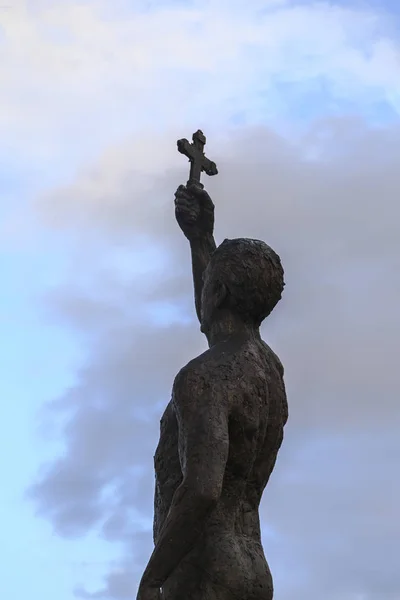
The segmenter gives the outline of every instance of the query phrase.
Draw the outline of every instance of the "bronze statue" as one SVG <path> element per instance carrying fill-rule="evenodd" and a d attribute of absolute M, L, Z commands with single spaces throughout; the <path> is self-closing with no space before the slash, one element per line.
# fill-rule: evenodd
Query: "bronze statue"
<path fill-rule="evenodd" d="M 199 183 L 201 169 L 192 165 L 200 157 L 200 166 L 205 164 L 199 153 L 193 153 L 190 183 L 177 189 L 175 196 L 175 210 L 177 222 L 190 243 L 194 284 L 196 312 L 210 348 L 184 366 L 175 378 L 171 399 L 161 420 L 160 440 L 154 457 L 156 476 L 154 530 L 155 548 L 140 583 L 137 600 L 271 600 L 273 596 L 272 577 L 262 548 L 259 515 L 261 497 L 273 469 L 282 440 L 288 413 L 281 361 L 260 337 L 259 327 L 281 298 L 284 285 L 282 265 L 278 255 L 262 241 L 246 239 L 225 240 L 217 249 L 214 239 L 214 203 Z M 216 166 L 210 169 L 210 174 L 217 174 Z"/>

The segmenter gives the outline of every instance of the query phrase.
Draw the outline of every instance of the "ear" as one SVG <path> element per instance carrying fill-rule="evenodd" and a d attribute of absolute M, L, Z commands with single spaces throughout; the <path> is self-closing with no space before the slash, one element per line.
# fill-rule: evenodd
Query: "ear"
<path fill-rule="evenodd" d="M 229 291 L 227 287 L 224 283 L 219 280 L 218 279 L 215 283 L 213 292 L 214 298 L 215 308 L 220 309 L 222 306 L 226 301 L 229 295 Z"/>

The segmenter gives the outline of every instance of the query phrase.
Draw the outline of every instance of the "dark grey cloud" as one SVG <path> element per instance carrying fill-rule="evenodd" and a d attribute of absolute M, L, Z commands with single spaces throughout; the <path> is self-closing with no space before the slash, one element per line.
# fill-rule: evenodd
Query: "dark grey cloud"
<path fill-rule="evenodd" d="M 282 256 L 287 280 L 284 298 L 263 327 L 264 336 L 285 362 L 290 413 L 285 442 L 262 506 L 265 550 L 275 574 L 277 598 L 352 600 L 393 600 L 400 597 L 400 573 L 396 560 L 400 547 L 400 484 L 396 475 L 400 451 L 397 431 L 400 424 L 398 357 L 400 329 L 399 236 L 400 128 L 370 129 L 359 120 L 344 119 L 316 122 L 303 138 L 292 143 L 268 129 L 246 129 L 209 141 L 221 175 L 206 182 L 216 204 L 216 241 L 238 236 L 259 237 L 273 246 Z M 44 409 L 62 427 L 66 452 L 46 467 L 30 491 L 40 514 L 51 522 L 59 536 L 81 536 L 96 527 L 110 543 L 121 543 L 125 551 L 120 568 L 105 575 L 104 589 L 93 595 L 76 589 L 78 597 L 123 599 L 131 596 L 150 552 L 153 484 L 152 458 L 158 435 L 158 423 L 177 370 L 206 347 L 193 314 L 189 249 L 173 218 L 173 191 L 188 175 L 171 139 L 171 150 L 154 165 L 154 176 L 132 168 L 140 151 L 140 142 L 127 143 L 117 165 L 103 157 L 68 188 L 57 190 L 39 202 L 37 210 L 46 225 L 71 244 L 71 265 L 63 288 L 49 291 L 45 305 L 60 322 L 74 328 L 86 349 L 86 359 L 76 377 L 75 385 Z M 160 321 L 160 307 L 168 308 L 170 323 Z"/>

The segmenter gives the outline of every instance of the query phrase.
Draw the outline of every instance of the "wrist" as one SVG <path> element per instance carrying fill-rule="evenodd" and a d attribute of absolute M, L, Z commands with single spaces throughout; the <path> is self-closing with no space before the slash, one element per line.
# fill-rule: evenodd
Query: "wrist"
<path fill-rule="evenodd" d="M 208 232 L 204 233 L 205 232 L 200 232 L 197 234 L 191 234 L 188 238 L 189 242 L 191 246 L 196 248 L 204 246 L 209 247 L 210 245 L 215 246 L 215 242 L 214 239 L 213 234 Z"/>

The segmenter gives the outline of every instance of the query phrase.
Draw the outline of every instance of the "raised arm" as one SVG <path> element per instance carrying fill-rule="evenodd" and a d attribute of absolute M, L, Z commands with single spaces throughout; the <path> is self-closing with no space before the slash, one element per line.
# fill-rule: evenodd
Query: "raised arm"
<path fill-rule="evenodd" d="M 189 241 L 191 250 L 195 303 L 196 311 L 199 321 L 201 320 L 201 296 L 203 285 L 203 274 L 216 247 L 215 241 L 213 236 L 214 224 L 214 205 L 210 197 L 206 191 L 200 187 L 195 185 L 187 187 L 180 185 L 175 194 L 175 212 L 177 221 L 184 234 Z"/>
<path fill-rule="evenodd" d="M 202 378 L 192 371 L 184 369 L 177 377 L 174 387 L 174 405 L 179 427 L 179 453 L 183 478 L 181 485 L 176 490 L 168 514 L 154 550 L 142 579 L 137 600 L 151 600 L 158 598 L 155 594 L 193 546 L 204 527 L 204 520 L 217 502 L 221 494 L 225 469 L 229 451 L 228 412 L 225 391 L 210 382 L 206 384 Z M 151 590 L 155 592 L 153 596 Z"/>

